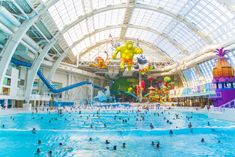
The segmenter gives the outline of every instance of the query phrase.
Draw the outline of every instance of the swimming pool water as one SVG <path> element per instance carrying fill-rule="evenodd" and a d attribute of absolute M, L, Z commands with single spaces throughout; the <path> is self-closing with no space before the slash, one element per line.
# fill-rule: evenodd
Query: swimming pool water
<path fill-rule="evenodd" d="M 152 157 L 160 156 L 167 157 L 176 156 L 180 157 L 197 156 L 235 156 L 234 145 L 235 147 L 235 123 L 208 118 L 207 114 L 173 111 L 174 110 L 164 111 L 160 110 L 147 112 L 147 111 L 136 112 L 131 110 L 118 112 L 118 110 L 101 110 L 97 115 L 97 111 L 82 111 L 80 115 L 78 111 L 73 111 L 69 111 L 62 114 L 55 113 L 19 114 L 0 117 L 0 125 L 4 124 L 6 126 L 0 129 L 0 156 L 18 157 L 39 156 L 48 156 L 48 151 L 52 149 L 52 156 L 105 157 L 143 157 L 141 156 Z M 160 142 L 160 148 L 156 150 L 156 147 L 151 145 L 151 141 Z M 192 124 L 192 129 L 187 129 L 190 121 Z M 169 129 L 173 129 L 173 135 L 169 135 Z M 35 154 L 38 147 L 41 151 L 40 154 Z M 36 128 L 36 133 L 32 134 L 32 128 Z M 126 148 L 121 148 L 124 141 L 126 144 Z M 154 125 L 154 129 L 150 129 L 150 123 Z M 105 144 L 105 140 L 109 140 L 111 144 Z M 117 150 L 113 150 L 113 145 L 117 145 Z M 43 142 L 40 145 L 37 143 L 39 139 Z M 205 138 L 205 142 L 201 143 L 201 138 Z M 179 115 L 177 120 L 175 114 Z M 168 119 L 172 124 L 166 122 Z M 92 137 L 92 141 L 88 140 Z M 63 144 L 61 147 L 59 143 Z"/>

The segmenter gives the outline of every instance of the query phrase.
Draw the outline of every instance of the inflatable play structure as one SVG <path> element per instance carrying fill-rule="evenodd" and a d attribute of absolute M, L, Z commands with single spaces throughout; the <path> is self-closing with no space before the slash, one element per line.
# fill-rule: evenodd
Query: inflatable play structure
<path fill-rule="evenodd" d="M 125 44 L 116 48 L 112 58 L 115 59 L 116 59 L 116 58 L 118 54 L 119 52 L 120 54 L 121 61 L 120 63 L 120 67 L 122 71 L 123 69 L 124 71 L 125 67 L 126 64 L 129 71 L 132 69 L 133 61 L 133 59 L 134 55 L 143 53 L 143 50 L 141 48 L 137 47 L 134 46 L 134 42 L 132 41 L 126 41 Z"/>
<path fill-rule="evenodd" d="M 60 93 L 66 91 L 82 86 L 86 85 L 90 85 L 92 84 L 93 88 L 99 89 L 102 90 L 103 88 L 97 85 L 91 83 L 92 82 L 85 81 L 76 83 L 62 88 L 57 89 L 46 79 L 41 70 L 38 70 L 37 74 L 42 81 L 52 93 Z M 15 64 L 17 66 L 31 67 L 32 64 L 30 63 L 25 62 L 15 59 L 14 57 L 11 61 L 11 63 Z"/>
<path fill-rule="evenodd" d="M 235 89 L 234 85 L 235 81 L 234 70 L 225 57 L 225 55 L 228 51 L 229 50 L 224 50 L 224 48 L 221 48 L 216 50 L 217 58 L 218 59 L 213 69 L 213 82 L 216 86 L 216 87 L 215 91 L 216 95 L 213 99 L 213 103 L 214 107 L 233 107 L 235 106 L 234 102 L 235 96 Z"/>

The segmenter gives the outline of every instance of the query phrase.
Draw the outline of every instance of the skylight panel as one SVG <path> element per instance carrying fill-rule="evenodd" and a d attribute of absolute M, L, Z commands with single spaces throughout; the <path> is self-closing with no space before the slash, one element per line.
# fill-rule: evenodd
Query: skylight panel
<path fill-rule="evenodd" d="M 127 32 L 126 37 L 129 37 L 138 39 L 146 41 L 150 43 L 152 43 L 156 40 L 157 36 L 157 35 L 151 32 L 139 29 L 132 28 L 128 28 Z"/>
<path fill-rule="evenodd" d="M 60 0 L 53 6 L 49 8 L 49 12 L 51 15 L 51 16 L 57 25 L 60 30 L 62 30 L 64 26 L 69 24 L 77 19 L 77 17 L 78 17 L 84 14 L 83 10 L 82 12 L 82 7 L 81 0 Z"/>
<path fill-rule="evenodd" d="M 230 22 L 234 17 L 234 13 L 233 15 L 229 10 L 228 11 L 224 5 L 222 5 L 216 1 L 211 1 L 201 0 L 197 2 L 197 3 L 193 1 L 187 4 L 183 10 L 179 13 L 183 16 L 189 21 L 193 23 L 206 35 L 207 35 L 213 39 L 211 40 L 221 40 L 216 38 L 214 34 L 220 32 L 220 28 L 226 23 Z"/>
<path fill-rule="evenodd" d="M 179 0 L 181 1 L 177 0 L 137 0 L 137 3 L 151 5 L 158 8 L 160 7 L 165 9 L 166 10 L 171 12 L 175 14 L 179 14 L 177 13 L 181 11 L 181 10 L 188 1 L 189 0 Z"/>
<path fill-rule="evenodd" d="M 69 34 L 70 33 L 64 33 L 63 36 L 68 44 L 70 46 L 71 46 L 73 42 Z"/>
<path fill-rule="evenodd" d="M 163 50 L 165 52 L 171 57 L 173 58 L 178 55 L 180 54 L 180 52 L 175 46 L 170 43 L 165 39 L 163 40 L 156 45 Z"/>
<path fill-rule="evenodd" d="M 203 46 L 207 45 L 206 44 L 203 39 L 202 39 L 198 36 L 190 29 L 184 24 L 182 23 L 178 23 L 180 24 L 172 24 L 171 27 L 169 27 L 166 33 L 169 32 L 168 34 L 171 38 L 176 40 L 176 41 L 182 45 L 190 52 L 194 52 L 200 50 Z"/>
<path fill-rule="evenodd" d="M 149 27 L 156 30 L 161 31 L 171 22 L 172 18 L 173 17 L 167 16 L 167 15 L 152 11 L 149 10 L 136 8 L 133 13 L 132 17 L 130 21 L 130 24 L 143 26 L 145 27 Z"/>
<path fill-rule="evenodd" d="M 79 53 L 83 51 L 85 50 L 83 49 L 90 47 L 92 45 L 101 41 L 108 40 L 111 33 L 112 37 L 119 37 L 120 35 L 120 33 L 121 29 L 119 28 L 115 28 L 117 29 L 104 30 L 106 31 L 99 32 L 91 36 L 86 38 L 75 46 L 76 49 L 73 51 L 77 51 L 73 53 L 77 54 Z"/>

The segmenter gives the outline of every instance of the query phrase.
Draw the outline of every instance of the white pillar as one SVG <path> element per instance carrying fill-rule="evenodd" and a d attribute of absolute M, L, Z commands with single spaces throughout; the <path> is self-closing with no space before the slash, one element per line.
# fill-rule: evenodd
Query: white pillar
<path fill-rule="evenodd" d="M 21 41 L 23 37 L 29 28 L 37 21 L 39 16 L 37 14 L 36 16 L 24 22 L 17 31 L 13 34 L 12 35 L 7 43 L 6 47 L 3 50 L 0 56 L 0 89 L 2 88 L 3 81 L 8 67 L 10 63 L 12 57 L 17 47 Z M 1 92 L 3 90 L 1 90 L 0 91 Z"/>
<path fill-rule="evenodd" d="M 26 104 L 24 104 L 28 107 L 30 107 L 29 100 L 30 102 L 31 91 L 32 93 L 33 82 L 36 76 L 38 69 L 39 71 L 40 66 L 42 63 L 44 59 L 48 52 L 55 43 L 57 41 L 53 38 L 48 45 L 47 45 L 42 49 L 44 50 L 41 50 L 39 55 L 34 61 L 31 67 L 28 71 L 27 82 L 25 94 L 25 98 Z"/>
<path fill-rule="evenodd" d="M 63 59 L 64 59 L 67 53 L 68 52 L 64 52 L 56 61 L 53 65 L 48 75 L 48 80 L 51 81 L 53 77 L 55 74 L 55 73 Z"/>

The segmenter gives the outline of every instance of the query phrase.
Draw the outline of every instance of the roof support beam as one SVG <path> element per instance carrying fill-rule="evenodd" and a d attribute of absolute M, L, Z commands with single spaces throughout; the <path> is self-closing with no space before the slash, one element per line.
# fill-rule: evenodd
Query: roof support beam
<path fill-rule="evenodd" d="M 106 27 L 98 29 L 91 33 L 84 36 L 80 40 L 76 41 L 71 45 L 71 49 L 75 47 L 78 44 L 84 40 L 88 37 L 89 37 L 95 34 L 109 29 L 120 28 L 127 28 L 125 27 L 131 28 L 140 29 L 151 32 L 152 33 L 153 33 L 162 37 L 165 39 L 174 46 L 176 47 L 176 49 L 180 50 L 180 52 L 184 53 L 182 54 L 188 55 L 188 51 L 180 44 L 176 41 L 172 39 L 166 34 L 153 29 L 152 28 L 140 26 L 134 25 L 129 24 L 128 26 L 123 24 L 123 25 L 106 26 Z M 124 36 L 122 39 L 125 38 Z"/>
<path fill-rule="evenodd" d="M 202 33 L 199 28 L 191 22 L 189 21 L 184 17 L 180 15 L 175 15 L 177 14 L 171 13 L 171 12 L 155 6 L 142 4 L 135 4 L 135 8 L 144 9 L 150 10 L 156 12 L 169 16 L 175 19 L 179 22 L 181 22 L 183 23 L 196 34 L 200 37 L 205 41 L 208 43 L 211 43 L 211 39 L 207 36 Z M 125 4 L 117 4 L 119 5 L 107 6 L 99 9 L 93 10 L 93 11 L 86 14 L 78 17 L 77 20 L 74 21 L 68 25 L 65 26 L 61 31 L 62 34 L 66 32 L 74 26 L 76 25 L 87 18 L 90 17 L 95 16 L 93 15 L 108 11 L 118 9 L 123 9 L 127 8 L 127 5 Z"/>
<path fill-rule="evenodd" d="M 128 0 L 127 5 L 126 11 L 124 17 L 123 25 L 128 25 L 131 19 L 134 9 L 136 1 L 137 0 Z M 122 27 L 121 29 L 120 38 L 124 38 L 126 35 L 126 34 L 128 27 Z"/>
<path fill-rule="evenodd" d="M 32 93 L 33 83 L 39 69 L 45 57 L 49 51 L 53 46 L 56 42 L 57 41 L 53 38 L 48 45 L 45 46 L 41 51 L 39 55 L 34 61 L 31 67 L 28 71 L 27 82 L 25 94 L 25 100 L 27 104 L 29 103 L 31 94 Z"/>
<path fill-rule="evenodd" d="M 34 17 L 30 19 L 25 21 L 15 33 L 13 33 L 8 41 L 6 46 L 3 50 L 0 56 L 0 89 L 2 89 L 2 86 L 5 75 L 8 67 L 10 63 L 10 61 L 16 49 L 27 31 L 34 23 L 38 20 L 39 16 L 34 16 Z M 0 90 L 0 94 L 2 91 L 3 90 Z"/>
<path fill-rule="evenodd" d="M 139 42 L 153 49 L 154 49 L 162 55 L 169 61 L 170 61 L 174 62 L 173 61 L 169 55 L 168 57 L 168 54 L 164 52 L 154 45 L 146 41 L 140 40 L 139 41 Z M 79 54 L 79 58 L 91 50 L 103 44 L 111 42 L 109 39 L 105 39 L 107 40 L 103 40 L 96 43 L 85 49 Z M 117 38 L 112 39 L 116 41 L 131 40 L 137 40 L 137 38 L 127 38 L 127 37 L 123 39 Z"/>
<path fill-rule="evenodd" d="M 57 69 L 59 68 L 60 64 L 62 61 L 66 56 L 68 52 L 66 50 L 56 61 L 53 65 L 49 73 L 48 77 L 48 81 L 51 81 L 53 77 L 54 76 Z"/>

